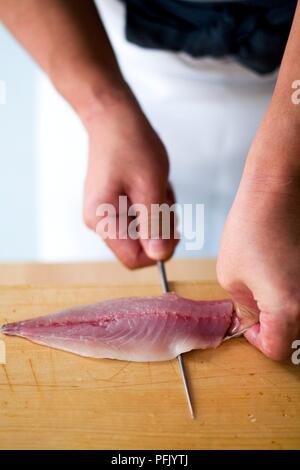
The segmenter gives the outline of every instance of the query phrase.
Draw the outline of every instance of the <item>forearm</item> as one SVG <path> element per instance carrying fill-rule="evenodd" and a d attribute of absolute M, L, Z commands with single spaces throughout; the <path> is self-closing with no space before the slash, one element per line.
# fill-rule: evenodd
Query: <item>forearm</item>
<path fill-rule="evenodd" d="M 300 107 L 293 102 L 292 97 L 293 90 L 292 85 L 295 81 L 300 79 L 300 57 L 299 53 L 300 47 L 300 2 L 299 0 L 286 48 L 281 65 L 278 77 L 271 104 L 271 109 L 273 106 L 276 110 L 280 110 L 281 119 L 290 124 L 300 125 Z"/>
<path fill-rule="evenodd" d="M 294 90 L 291 85 L 297 80 L 300 80 L 300 58 L 299 54 L 300 46 L 300 1 L 297 8 L 289 38 L 270 105 L 258 130 L 256 137 L 250 150 L 245 169 L 243 181 L 247 177 L 250 181 L 252 176 L 258 180 L 260 175 L 267 178 L 271 184 L 275 184 L 282 179 L 286 183 L 292 179 L 297 179 L 298 184 L 300 173 L 300 104 L 296 104 L 292 97 Z"/>
<path fill-rule="evenodd" d="M 89 120 L 93 113 L 98 112 L 98 108 L 109 106 L 129 93 L 120 71 L 108 38 L 103 27 L 93 0 L 0 0 L 0 18 L 7 27 L 24 46 L 46 72 L 58 90 L 79 114 L 84 122 Z"/>

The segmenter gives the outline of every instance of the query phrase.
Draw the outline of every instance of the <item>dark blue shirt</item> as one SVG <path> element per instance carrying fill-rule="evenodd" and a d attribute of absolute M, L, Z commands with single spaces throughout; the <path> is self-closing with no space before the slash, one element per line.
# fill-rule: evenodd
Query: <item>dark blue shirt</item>
<path fill-rule="evenodd" d="M 245 0 L 205 2 L 198 0 L 122 0 L 126 5 L 126 36 L 128 40 L 143 47 L 181 52 L 185 52 L 194 57 L 232 57 L 238 62 L 260 74 L 270 73 L 277 69 L 281 61 L 291 26 L 296 6 L 298 0 Z"/>

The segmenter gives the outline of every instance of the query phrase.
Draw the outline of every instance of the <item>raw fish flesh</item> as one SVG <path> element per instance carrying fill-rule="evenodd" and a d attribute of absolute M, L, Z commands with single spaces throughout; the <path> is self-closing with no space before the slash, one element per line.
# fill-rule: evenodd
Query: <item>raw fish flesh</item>
<path fill-rule="evenodd" d="M 159 361 L 171 359 L 182 353 L 195 349 L 216 348 L 236 321 L 233 303 L 229 300 L 213 301 L 196 301 L 180 297 L 173 293 L 169 293 L 158 297 L 136 297 L 105 301 L 97 304 L 72 308 L 58 313 L 4 325 L 0 330 L 3 334 L 24 337 L 36 343 L 86 356 L 98 358 L 107 358 L 134 361 Z"/>

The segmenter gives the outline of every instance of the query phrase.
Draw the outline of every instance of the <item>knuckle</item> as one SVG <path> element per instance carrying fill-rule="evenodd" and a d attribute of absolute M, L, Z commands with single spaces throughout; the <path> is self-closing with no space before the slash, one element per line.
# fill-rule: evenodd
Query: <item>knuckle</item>
<path fill-rule="evenodd" d="M 150 173 L 139 173 L 135 178 L 135 189 L 143 194 L 147 189 L 147 191 L 151 190 L 154 185 L 155 188 L 154 181 L 154 177 L 153 179 Z M 158 179 L 156 176 L 156 184 L 157 186 Z"/>
<path fill-rule="evenodd" d="M 164 171 L 161 167 L 159 170 L 146 168 L 146 171 L 139 172 L 134 179 L 134 189 L 136 193 L 141 194 L 145 197 L 146 194 L 147 198 L 151 197 L 158 200 L 159 203 L 163 192 L 166 192 L 167 188 L 167 171 Z"/>

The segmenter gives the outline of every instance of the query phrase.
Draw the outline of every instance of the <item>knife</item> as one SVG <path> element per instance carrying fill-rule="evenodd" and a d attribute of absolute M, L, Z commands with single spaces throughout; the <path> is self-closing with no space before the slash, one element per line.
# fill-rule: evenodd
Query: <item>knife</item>
<path fill-rule="evenodd" d="M 193 409 L 190 391 L 185 367 L 184 362 L 183 355 L 179 354 L 177 357 L 178 362 L 182 379 L 186 396 L 189 409 L 191 416 L 192 419 L 196 418 L 195 417 Z M 162 285 L 164 294 L 169 292 L 169 286 L 166 274 L 165 266 L 163 261 L 158 261 L 157 263 L 160 275 Z"/>

